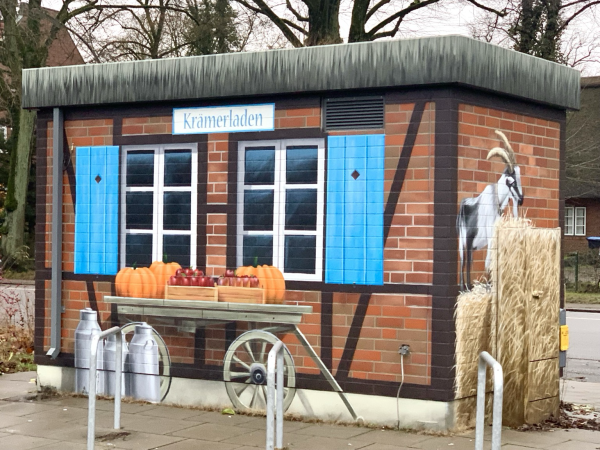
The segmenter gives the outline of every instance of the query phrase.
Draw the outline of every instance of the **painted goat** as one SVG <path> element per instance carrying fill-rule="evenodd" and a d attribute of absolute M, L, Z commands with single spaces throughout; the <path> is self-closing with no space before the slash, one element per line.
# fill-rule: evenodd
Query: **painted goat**
<path fill-rule="evenodd" d="M 497 183 L 488 185 L 478 197 L 462 199 L 457 220 L 457 229 L 459 238 L 460 266 L 460 287 L 470 289 L 470 274 L 472 259 L 472 251 L 488 247 L 485 268 L 489 270 L 491 254 L 489 249 L 493 235 L 495 221 L 500 218 L 504 209 L 512 199 L 513 211 L 513 216 L 518 218 L 518 208 L 523 202 L 523 196 L 521 184 L 520 169 L 516 164 L 514 152 L 505 135 L 500 131 L 496 130 L 496 134 L 500 137 L 504 144 L 504 148 L 496 147 L 490 150 L 487 156 L 488 160 L 497 156 L 505 162 L 506 168 Z M 463 277 L 466 263 L 466 285 Z"/>

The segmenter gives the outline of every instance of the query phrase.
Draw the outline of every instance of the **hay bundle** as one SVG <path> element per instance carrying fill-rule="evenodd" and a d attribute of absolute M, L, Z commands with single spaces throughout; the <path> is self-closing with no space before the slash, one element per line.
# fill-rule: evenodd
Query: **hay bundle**
<path fill-rule="evenodd" d="M 457 399 L 476 395 L 477 383 L 477 374 L 478 356 L 483 351 L 490 351 L 492 347 L 494 331 L 492 325 L 493 317 L 491 313 L 492 303 L 492 293 L 489 284 L 476 283 L 471 291 L 462 292 L 458 297 L 455 312 L 456 336 L 456 366 L 455 389 Z"/>
<path fill-rule="evenodd" d="M 548 412 L 556 402 L 546 401 L 551 397 L 558 396 L 558 316 L 560 288 L 560 229 L 535 229 L 530 219 L 505 217 L 496 222 L 492 244 L 489 249 L 491 253 L 490 282 L 477 282 L 472 290 L 459 294 L 455 313 L 456 331 L 456 369 L 455 388 L 459 423 L 464 426 L 470 425 L 474 417 L 477 382 L 477 365 L 479 353 L 486 350 L 501 363 L 504 373 L 504 419 L 506 424 L 517 425 L 538 420 L 548 416 Z M 492 390 L 492 379 L 488 377 L 487 393 Z"/>
<path fill-rule="evenodd" d="M 478 357 L 482 351 L 490 351 L 494 347 L 495 335 L 495 328 L 492 311 L 492 293 L 489 284 L 476 282 L 472 290 L 461 293 L 458 297 L 455 312 L 456 338 L 455 394 L 456 401 L 456 419 L 455 428 L 460 429 L 474 426 L 476 410 L 477 377 Z M 486 387 L 487 392 L 492 391 L 492 381 L 489 377 Z M 491 402 L 487 402 L 488 407 Z"/>
<path fill-rule="evenodd" d="M 504 420 L 507 425 L 521 425 L 528 421 L 528 411 L 535 400 L 558 395 L 558 360 L 540 364 L 542 358 L 558 358 L 558 322 L 560 274 L 560 230 L 535 228 L 529 219 L 504 217 L 496 223 L 492 248 L 491 274 L 494 312 L 497 318 L 496 335 L 496 358 L 504 369 Z M 542 372 L 546 376 L 538 379 Z"/>

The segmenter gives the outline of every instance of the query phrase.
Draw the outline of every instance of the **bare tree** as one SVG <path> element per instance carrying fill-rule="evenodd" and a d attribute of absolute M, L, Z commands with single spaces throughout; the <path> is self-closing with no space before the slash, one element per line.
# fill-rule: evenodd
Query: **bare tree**
<path fill-rule="evenodd" d="M 439 4 L 448 4 L 451 0 L 349 0 L 343 3 L 339 0 L 285 0 L 285 3 L 272 0 L 234 0 L 248 10 L 264 16 L 273 23 L 292 46 L 297 47 L 339 43 L 343 41 L 340 31 L 340 21 L 349 19 L 350 25 L 346 41 L 351 42 L 372 41 L 377 39 L 395 37 L 408 17 Z M 503 11 L 484 4 L 477 0 L 465 0 L 470 4 L 494 14 L 503 15 Z"/>
<path fill-rule="evenodd" d="M 594 10 L 600 4 L 600 0 L 510 0 L 505 6 L 505 15 L 501 16 L 482 11 L 478 13 L 470 26 L 472 35 L 477 38 L 545 59 L 575 67 L 584 68 L 586 63 L 598 61 L 597 49 L 600 43 L 600 36 Z"/>

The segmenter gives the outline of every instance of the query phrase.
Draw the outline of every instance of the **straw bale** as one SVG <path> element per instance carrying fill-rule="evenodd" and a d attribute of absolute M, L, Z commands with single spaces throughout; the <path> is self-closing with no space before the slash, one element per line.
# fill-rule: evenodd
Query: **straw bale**
<path fill-rule="evenodd" d="M 474 419 L 477 382 L 477 366 L 479 352 L 486 350 L 502 364 L 504 375 L 504 401 L 503 410 L 504 422 L 508 425 L 521 425 L 525 422 L 552 414 L 557 403 L 553 398 L 558 398 L 558 320 L 560 285 L 560 229 L 538 229 L 529 219 L 505 216 L 495 224 L 493 241 L 489 249 L 491 253 L 490 281 L 477 282 L 471 291 L 463 292 L 458 297 L 455 311 L 456 343 L 455 391 L 457 422 L 468 427 Z M 489 375 L 486 392 L 492 392 L 492 381 Z M 492 406 L 486 401 L 486 414 Z"/>
<path fill-rule="evenodd" d="M 508 425 L 521 425 L 526 421 L 527 411 L 533 401 L 540 399 L 535 392 L 555 392 L 553 387 L 558 380 L 558 372 L 550 368 L 557 367 L 557 361 L 543 365 L 544 371 L 542 380 L 550 386 L 542 387 L 530 385 L 531 372 L 537 370 L 532 366 L 531 361 L 558 357 L 558 320 L 560 285 L 560 229 L 535 229 L 531 221 L 523 218 L 505 217 L 496 223 L 493 240 L 491 274 L 493 298 L 492 302 L 497 308 L 497 359 L 504 369 L 504 401 L 503 410 L 504 422 Z M 539 418 L 540 410 L 532 415 Z M 556 402 L 545 402 L 550 405 Z"/>

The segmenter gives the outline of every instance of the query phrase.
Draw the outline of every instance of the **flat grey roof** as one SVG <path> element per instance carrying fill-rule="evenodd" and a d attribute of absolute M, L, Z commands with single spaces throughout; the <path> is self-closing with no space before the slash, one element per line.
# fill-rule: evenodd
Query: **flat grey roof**
<path fill-rule="evenodd" d="M 325 92 L 360 89 L 434 85 L 456 83 L 525 99 L 562 108 L 580 108 L 580 75 L 578 70 L 462 36 L 436 37 L 348 44 L 244 53 L 223 54 L 194 57 L 33 69 L 23 70 L 23 108 L 34 108 L 201 99 L 309 92 Z"/>

